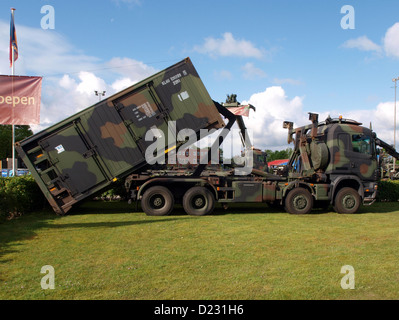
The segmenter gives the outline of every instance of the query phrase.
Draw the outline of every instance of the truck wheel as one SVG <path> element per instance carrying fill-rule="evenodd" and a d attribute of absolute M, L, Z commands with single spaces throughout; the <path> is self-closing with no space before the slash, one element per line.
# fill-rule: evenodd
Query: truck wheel
<path fill-rule="evenodd" d="M 334 206 L 334 210 L 338 213 L 350 214 L 355 213 L 357 212 L 360 206 L 361 200 L 360 196 L 356 190 L 352 188 L 348 187 L 345 187 L 338 192 L 335 199 Z"/>
<path fill-rule="evenodd" d="M 174 205 L 174 198 L 171 192 L 167 188 L 160 186 L 155 186 L 148 189 L 144 194 L 142 198 L 141 203 L 143 210 L 147 215 L 152 216 L 162 216 L 170 214 L 173 209 Z"/>
<path fill-rule="evenodd" d="M 187 214 L 191 215 L 200 216 L 205 215 L 212 212 L 215 206 L 215 200 L 214 196 L 207 188 L 203 187 L 191 187 L 185 194 L 183 198 L 183 207 Z"/>
<path fill-rule="evenodd" d="M 285 210 L 292 214 L 306 214 L 310 213 L 313 207 L 313 198 L 308 190 L 300 187 L 295 188 L 289 192 L 285 200 Z"/>

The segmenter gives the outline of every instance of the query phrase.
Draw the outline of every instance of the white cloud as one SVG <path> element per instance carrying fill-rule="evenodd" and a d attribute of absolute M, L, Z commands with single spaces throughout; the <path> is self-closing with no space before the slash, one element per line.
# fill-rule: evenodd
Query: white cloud
<path fill-rule="evenodd" d="M 123 79 L 119 79 L 112 83 L 111 87 L 112 87 L 115 92 L 118 92 L 129 87 L 135 83 L 135 81 L 134 81 L 129 78 L 121 78 Z"/>
<path fill-rule="evenodd" d="M 89 72 L 80 72 L 77 78 L 72 77 L 69 75 L 65 75 L 59 79 L 53 79 L 43 82 L 42 93 L 40 125 L 30 126 L 35 133 L 48 127 L 98 102 L 99 98 L 94 92 L 95 90 L 106 91 L 106 96 L 114 92 L 110 86 L 106 84 L 104 80 Z"/>
<path fill-rule="evenodd" d="M 138 81 L 143 79 L 149 75 L 143 72 L 140 79 L 140 73 L 136 72 L 132 77 L 135 81 L 128 77 L 120 78 L 112 82 L 97 76 L 94 72 L 80 71 L 77 76 L 65 74 L 60 78 L 56 77 L 52 77 L 43 82 L 42 92 L 41 115 L 41 124 L 38 126 L 32 126 L 32 129 L 35 133 L 68 117 L 98 102 L 100 97 L 95 95 L 95 91 L 105 91 L 105 96 L 101 96 L 101 99 L 108 97 L 132 85 Z"/>
<path fill-rule="evenodd" d="M 323 121 L 330 115 L 333 119 L 341 115 L 345 118 L 355 120 L 362 123 L 364 127 L 369 127 L 371 122 L 373 131 L 376 131 L 378 137 L 389 144 L 393 144 L 394 128 L 394 101 L 379 102 L 374 109 L 368 110 L 332 110 L 328 112 L 319 112 L 316 110 L 304 110 L 304 97 L 296 96 L 292 98 L 287 97 L 284 89 L 280 86 L 274 86 L 268 87 L 265 91 L 251 95 L 248 101 L 243 101 L 242 104 L 252 104 L 256 109 L 256 113 L 251 110 L 248 118 L 244 117 L 245 123 L 248 129 L 252 134 L 252 142 L 254 146 L 263 150 L 267 149 L 279 150 L 294 146 L 287 144 L 287 130 L 283 129 L 282 125 L 285 120 L 294 122 L 294 127 L 310 124 L 308 117 L 308 112 L 315 112 L 319 114 L 319 121 Z M 399 114 L 396 116 L 398 121 L 397 136 L 397 142 L 399 145 Z M 241 141 L 235 141 L 236 145 Z M 396 111 L 399 113 L 399 107 Z"/>
<path fill-rule="evenodd" d="M 386 52 L 387 56 L 391 56 L 397 58 L 399 58 L 399 22 L 398 22 L 388 29 L 383 40 L 385 52 Z"/>
<path fill-rule="evenodd" d="M 60 86 L 68 90 L 75 87 L 77 82 L 68 75 L 65 75 L 60 79 L 59 84 Z"/>
<path fill-rule="evenodd" d="M 105 98 L 157 72 L 155 68 L 136 60 L 124 57 L 115 57 L 108 61 L 103 62 L 97 57 L 86 55 L 78 50 L 58 32 L 16 25 L 19 50 L 19 57 L 15 64 L 17 75 L 36 75 L 43 76 L 41 107 L 41 124 L 37 126 L 32 126 L 32 130 L 36 132 L 56 123 L 98 102 L 99 98 L 93 91 L 106 91 Z M 8 58 L 9 34 L 9 23 L 0 20 L 0 56 L 4 57 L 0 62 L 0 74 L 10 74 L 10 70 Z"/>
<path fill-rule="evenodd" d="M 103 90 L 107 88 L 107 85 L 104 80 L 96 76 L 92 73 L 83 71 L 79 73 L 79 78 L 81 82 L 79 84 L 76 89 L 77 92 L 87 94 L 85 95 L 91 96 L 96 91 L 105 91 Z"/>
<path fill-rule="evenodd" d="M 78 72 L 82 70 L 87 70 L 95 68 L 101 60 L 96 57 L 86 55 L 80 52 L 61 35 L 54 31 L 50 32 L 39 28 L 33 28 L 22 26 L 17 26 L 17 32 L 19 51 L 19 57 L 16 63 L 16 68 L 19 73 L 30 72 L 39 75 L 53 75 L 67 72 L 69 73 Z"/>
<path fill-rule="evenodd" d="M 369 127 L 371 122 L 373 131 L 377 132 L 377 136 L 389 144 L 393 144 L 394 128 L 394 102 L 388 102 L 382 102 L 378 103 L 374 109 L 370 110 L 359 110 L 347 111 L 345 114 L 345 118 L 350 118 L 362 123 L 364 127 Z M 397 117 L 398 121 L 399 119 L 398 115 Z M 398 128 L 397 131 L 398 134 Z"/>
<path fill-rule="evenodd" d="M 379 45 L 370 40 L 367 36 L 362 36 L 355 39 L 350 39 L 343 43 L 341 47 L 350 48 L 354 48 L 363 51 L 369 51 L 374 52 L 379 54 L 384 53 L 387 57 L 399 58 L 399 21 L 387 29 L 381 45 Z"/>
<path fill-rule="evenodd" d="M 105 67 L 113 70 L 113 72 L 117 73 L 125 77 L 128 77 L 133 82 L 137 82 L 157 72 L 158 70 L 150 66 L 143 63 L 143 62 L 128 58 L 115 57 L 105 64 Z"/>
<path fill-rule="evenodd" d="M 248 100 L 240 102 L 242 105 L 251 104 L 256 108 L 256 111 L 250 110 L 249 117 L 243 117 L 249 136 L 251 142 L 253 146 L 262 150 L 268 149 L 279 150 L 294 146 L 287 144 L 288 131 L 283 128 L 283 121 L 287 120 L 301 126 L 309 123 L 307 112 L 303 112 L 303 97 L 296 96 L 291 99 L 287 97 L 283 88 L 279 86 L 267 87 L 263 92 L 252 94 Z M 222 146 L 223 150 L 223 154 L 225 158 L 230 158 L 231 156 L 240 155 L 243 148 L 241 140 L 239 136 L 239 127 L 235 122 L 230 133 L 226 138 Z M 214 141 L 219 133 L 218 131 L 209 138 L 210 141 Z M 206 146 L 206 142 L 200 141 L 200 147 Z M 327 114 L 321 115 L 327 117 Z"/>
<path fill-rule="evenodd" d="M 342 46 L 346 48 L 354 48 L 358 49 L 362 51 L 370 51 L 381 52 L 381 46 L 378 45 L 372 41 L 366 36 L 362 36 L 355 39 L 351 39 L 346 41 Z"/>
<path fill-rule="evenodd" d="M 200 46 L 195 46 L 194 49 L 195 51 L 212 56 L 220 56 L 224 57 L 229 56 L 248 57 L 260 59 L 264 56 L 264 50 L 258 48 L 253 44 L 249 41 L 241 39 L 238 40 L 234 38 L 233 33 L 227 32 L 222 35 L 222 38 L 214 38 L 212 37 L 206 38 L 204 44 Z"/>
<path fill-rule="evenodd" d="M 263 70 L 256 67 L 255 67 L 253 63 L 248 62 L 241 68 L 243 71 L 244 72 L 243 75 L 245 79 L 252 80 L 260 78 L 264 78 L 267 76 L 265 72 Z"/>
<path fill-rule="evenodd" d="M 274 86 L 268 88 L 262 92 L 253 94 L 248 101 L 241 102 L 244 104 L 250 104 L 256 107 L 256 112 L 250 112 L 250 117 L 244 119 L 248 129 L 253 132 L 253 143 L 257 148 L 266 149 L 280 147 L 284 148 L 289 147 L 287 144 L 287 130 L 282 127 L 283 121 L 287 120 L 292 121 L 296 124 L 303 125 L 308 123 L 307 113 L 303 112 L 303 97 L 296 96 L 291 99 L 287 97 L 283 88 L 279 86 Z"/>

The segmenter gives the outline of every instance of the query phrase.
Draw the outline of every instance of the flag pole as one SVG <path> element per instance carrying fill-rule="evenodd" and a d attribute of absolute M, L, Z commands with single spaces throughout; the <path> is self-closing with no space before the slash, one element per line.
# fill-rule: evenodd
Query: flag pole
<path fill-rule="evenodd" d="M 14 148 L 15 142 L 15 127 L 13 123 L 12 125 L 12 176 L 15 176 L 15 146 Z M 12 66 L 11 75 L 13 76 L 15 75 L 14 54 L 14 48 L 12 45 Z M 16 10 L 15 8 L 11 8 L 12 19 L 14 22 L 14 11 Z"/>

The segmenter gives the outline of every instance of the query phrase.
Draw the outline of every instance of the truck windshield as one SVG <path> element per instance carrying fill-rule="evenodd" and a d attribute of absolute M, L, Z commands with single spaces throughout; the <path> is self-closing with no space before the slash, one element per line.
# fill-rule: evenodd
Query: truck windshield
<path fill-rule="evenodd" d="M 260 163 L 265 163 L 266 162 L 265 159 L 264 155 L 257 155 L 257 162 Z"/>
<path fill-rule="evenodd" d="M 371 142 L 371 138 L 369 136 L 361 134 L 357 134 L 359 135 L 352 135 L 352 143 L 353 151 L 365 154 L 372 154 Z"/>

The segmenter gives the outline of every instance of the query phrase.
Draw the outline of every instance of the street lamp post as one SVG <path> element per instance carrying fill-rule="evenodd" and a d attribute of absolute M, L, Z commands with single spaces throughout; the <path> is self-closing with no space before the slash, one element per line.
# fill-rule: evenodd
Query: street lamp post
<path fill-rule="evenodd" d="M 96 96 L 99 96 L 99 101 L 101 101 L 101 96 L 105 96 L 106 91 L 98 92 L 100 91 L 94 91 Z"/>
<path fill-rule="evenodd" d="M 392 79 L 392 80 L 395 84 L 394 88 L 395 90 L 394 110 L 394 147 L 396 151 L 396 99 L 397 101 L 396 93 L 397 83 L 396 83 L 399 79 L 399 77 L 395 78 Z M 396 159 L 393 156 L 393 175 L 395 171 L 395 169 Z"/>

